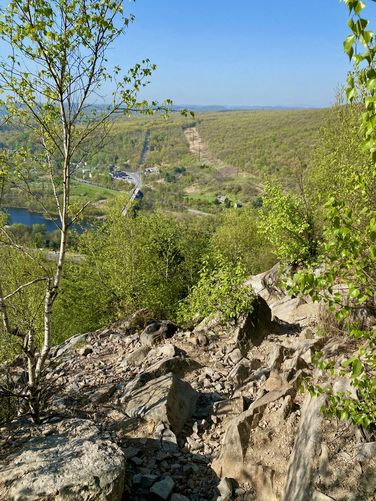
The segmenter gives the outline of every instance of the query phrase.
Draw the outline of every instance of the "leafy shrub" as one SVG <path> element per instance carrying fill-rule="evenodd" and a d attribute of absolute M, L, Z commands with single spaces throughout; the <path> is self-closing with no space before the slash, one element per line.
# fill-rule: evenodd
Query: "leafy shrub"
<path fill-rule="evenodd" d="M 241 313 L 250 309 L 254 295 L 252 290 L 244 284 L 247 277 L 243 266 L 239 263 L 234 265 L 218 253 L 212 261 L 207 257 L 200 272 L 197 284 L 193 286 L 190 294 L 185 300 L 181 302 L 179 313 L 179 319 L 186 323 L 205 318 L 212 315 L 219 314 L 221 322 L 225 322 L 237 319 Z"/>

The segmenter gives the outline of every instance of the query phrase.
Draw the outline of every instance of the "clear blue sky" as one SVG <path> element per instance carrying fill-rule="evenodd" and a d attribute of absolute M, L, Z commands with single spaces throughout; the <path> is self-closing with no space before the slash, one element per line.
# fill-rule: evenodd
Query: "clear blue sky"
<path fill-rule="evenodd" d="M 144 97 L 157 99 L 172 98 L 176 104 L 201 104 L 289 106 L 326 106 L 333 103 L 337 86 L 344 82 L 349 65 L 342 49 L 342 42 L 349 31 L 346 25 L 347 10 L 344 4 L 337 0 L 139 0 L 134 3 L 124 0 L 125 9 L 136 15 L 136 21 L 130 28 L 126 39 L 113 48 L 111 61 L 126 67 L 146 56 L 159 66 Z M 376 5 L 369 0 L 364 16 L 371 20 L 372 28 L 376 29 Z"/>

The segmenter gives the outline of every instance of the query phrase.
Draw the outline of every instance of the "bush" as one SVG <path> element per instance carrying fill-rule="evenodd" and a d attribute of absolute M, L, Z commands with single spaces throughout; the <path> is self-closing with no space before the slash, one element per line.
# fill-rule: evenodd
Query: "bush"
<path fill-rule="evenodd" d="M 247 277 L 243 266 L 239 263 L 235 265 L 220 255 L 216 255 L 213 261 L 207 258 L 200 272 L 197 284 L 193 286 L 190 294 L 185 300 L 181 302 L 179 313 L 179 320 L 187 324 L 201 320 L 212 315 L 219 314 L 220 320 L 224 323 L 233 320 L 237 320 L 240 314 L 250 309 L 254 294 L 252 290 L 244 284 Z"/>

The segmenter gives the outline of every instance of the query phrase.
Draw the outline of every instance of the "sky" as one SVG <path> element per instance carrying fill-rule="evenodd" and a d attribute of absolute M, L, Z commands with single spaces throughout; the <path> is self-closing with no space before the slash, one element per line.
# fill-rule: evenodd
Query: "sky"
<path fill-rule="evenodd" d="M 318 107 L 329 106 L 334 102 L 337 88 L 345 82 L 346 74 L 350 67 L 347 57 L 343 52 L 342 41 L 350 33 L 346 23 L 348 17 L 346 6 L 339 0 L 141 0 L 133 2 L 124 0 L 125 11 L 135 14 L 137 20 L 130 27 L 124 40 L 117 43 L 110 56 L 110 61 L 125 68 L 146 57 L 158 66 L 143 97 L 160 100 L 171 98 L 177 104 L 244 106 L 291 106 Z M 376 5 L 369 0 L 364 16 L 371 20 L 371 27 L 376 25 Z"/>

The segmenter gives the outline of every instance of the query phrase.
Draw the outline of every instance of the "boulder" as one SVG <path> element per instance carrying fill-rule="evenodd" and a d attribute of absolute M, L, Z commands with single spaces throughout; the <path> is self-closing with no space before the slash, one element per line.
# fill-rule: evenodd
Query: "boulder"
<path fill-rule="evenodd" d="M 239 385 L 241 385 L 250 377 L 252 372 L 260 368 L 261 364 L 260 360 L 256 359 L 249 360 L 244 357 L 239 363 L 234 366 L 228 375 L 228 379 Z"/>
<path fill-rule="evenodd" d="M 233 485 L 232 480 L 226 477 L 223 477 L 219 484 L 218 484 L 217 488 L 220 494 L 220 497 L 216 500 L 219 501 L 229 501 L 232 499 L 233 491 Z"/>
<path fill-rule="evenodd" d="M 152 322 L 152 313 L 146 308 L 138 310 L 124 319 L 118 321 L 110 326 L 114 331 L 123 333 L 132 334 L 141 329 L 143 329 Z"/>
<path fill-rule="evenodd" d="M 213 408 L 213 414 L 218 417 L 227 419 L 232 417 L 237 416 L 242 413 L 245 409 L 245 402 L 243 396 L 233 398 L 219 401 L 214 403 Z"/>
<path fill-rule="evenodd" d="M 123 454 L 119 447 L 108 439 L 101 436 L 98 428 L 91 421 L 78 419 L 71 419 L 62 421 L 56 425 L 46 425 L 40 430 L 42 434 L 25 442 L 19 450 L 7 458 L 0 466 L 0 490 L 7 493 L 4 499 L 18 501 L 26 500 L 85 501 L 92 500 L 105 501 L 121 501 L 123 493 L 125 472 L 125 462 Z"/>
<path fill-rule="evenodd" d="M 305 327 L 316 322 L 319 313 L 320 303 L 315 303 L 308 297 L 302 298 L 290 297 L 282 290 L 277 285 L 281 272 L 280 265 L 278 264 L 269 270 L 253 277 L 248 281 L 248 285 L 252 286 L 253 290 L 269 304 L 271 309 L 273 319 L 280 322 L 286 326 L 291 325 L 296 325 L 301 327 Z"/>
<path fill-rule="evenodd" d="M 179 379 L 172 373 L 157 378 L 150 381 L 141 388 L 131 393 L 128 404 L 126 406 L 125 410 L 129 417 L 140 417 L 157 425 L 161 423 L 165 424 L 170 427 L 173 432 L 177 435 L 182 429 L 185 422 L 191 415 L 194 412 L 198 396 L 188 383 Z"/>
<path fill-rule="evenodd" d="M 125 367 L 132 366 L 137 366 L 141 364 L 145 359 L 150 351 L 150 347 L 145 346 L 141 346 L 141 347 L 135 350 L 131 353 L 127 355 L 121 363 L 121 366 Z"/>
<path fill-rule="evenodd" d="M 84 334 L 78 334 L 71 337 L 56 347 L 52 348 L 51 353 L 51 358 L 58 358 L 67 353 L 74 350 L 78 346 L 76 345 L 82 346 L 90 335 L 92 333 L 86 333 Z"/>
<path fill-rule="evenodd" d="M 261 296 L 257 296 L 252 303 L 251 310 L 247 313 L 241 316 L 238 320 L 234 335 L 234 341 L 240 350 L 242 355 L 246 355 L 249 350 L 252 346 L 259 346 L 268 334 L 272 331 L 273 325 L 271 319 L 271 311 L 267 303 Z"/>
<path fill-rule="evenodd" d="M 239 348 L 236 348 L 230 352 L 227 357 L 228 360 L 234 365 L 240 362 L 243 357 L 241 352 Z"/>
<path fill-rule="evenodd" d="M 154 322 L 148 325 L 145 329 L 140 336 L 140 341 L 143 346 L 153 347 L 164 340 L 173 336 L 177 330 L 177 325 L 172 322 L 168 321 L 164 321 L 160 322 Z"/>
<path fill-rule="evenodd" d="M 116 391 L 117 387 L 115 384 L 105 384 L 96 389 L 94 393 L 90 395 L 90 397 L 91 401 L 97 404 L 101 404 L 107 402 L 113 395 Z"/>
<path fill-rule="evenodd" d="M 152 488 L 150 489 L 150 493 L 152 494 L 159 499 L 166 500 L 170 497 L 171 494 L 175 484 L 173 480 L 170 476 L 166 476 L 166 477 L 159 481 L 153 484 Z"/>
<path fill-rule="evenodd" d="M 150 366 L 146 371 L 142 372 L 139 376 L 128 383 L 125 389 L 125 396 L 127 399 L 130 393 L 140 388 L 151 380 L 165 375 L 171 373 L 179 377 L 183 377 L 188 373 L 201 367 L 201 365 L 196 361 L 190 358 L 174 357 L 173 358 L 163 359 Z"/>
<path fill-rule="evenodd" d="M 153 360 L 160 358 L 171 358 L 177 355 L 177 349 L 174 345 L 170 343 L 166 343 L 166 344 L 159 346 L 155 348 L 151 349 L 148 355 L 148 359 Z"/>

